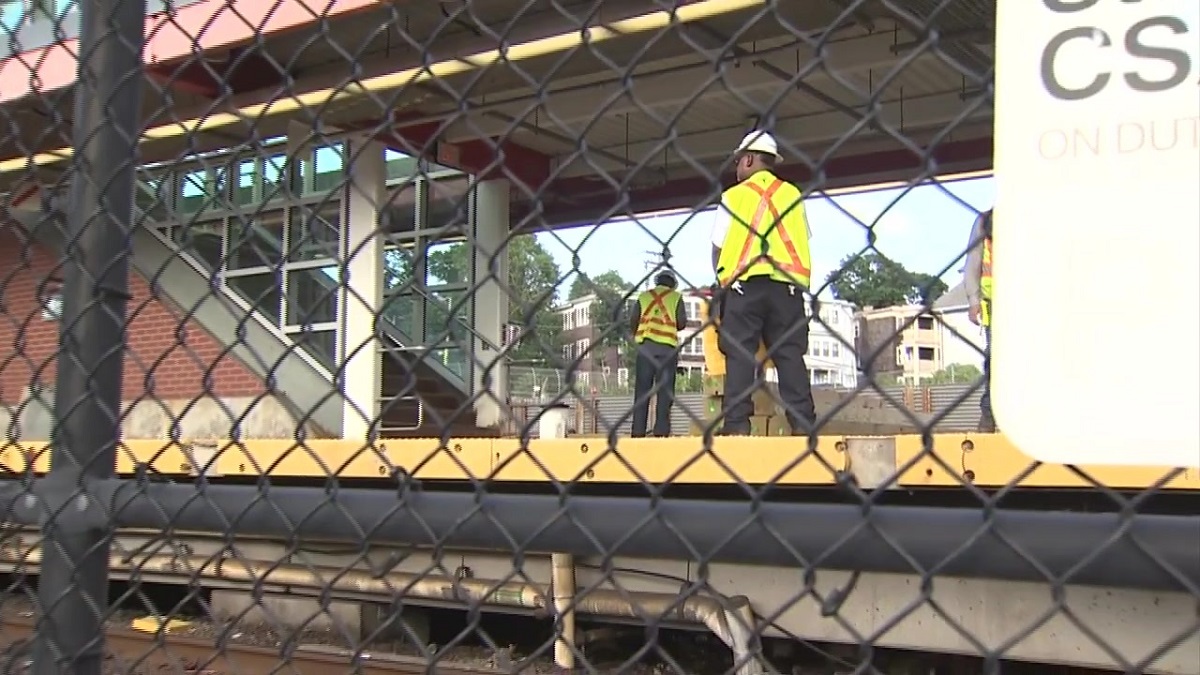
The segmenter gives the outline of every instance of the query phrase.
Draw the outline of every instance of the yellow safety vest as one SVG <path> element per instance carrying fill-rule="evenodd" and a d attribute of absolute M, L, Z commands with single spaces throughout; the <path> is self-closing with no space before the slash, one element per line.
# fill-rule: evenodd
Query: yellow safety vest
<path fill-rule="evenodd" d="M 635 341 L 640 344 L 647 339 L 673 347 L 678 347 L 679 341 L 676 320 L 677 309 L 682 297 L 680 293 L 668 287 L 659 286 L 654 289 L 642 292 L 639 297 L 640 316 Z"/>
<path fill-rule="evenodd" d="M 718 278 L 722 285 L 728 285 L 735 281 L 768 275 L 774 280 L 809 288 L 811 279 L 811 259 L 809 247 L 807 221 L 800 189 L 764 170 L 725 191 L 721 202 L 731 212 L 732 219 L 718 261 Z"/>
<path fill-rule="evenodd" d="M 981 303 L 981 321 L 983 326 L 990 326 L 991 318 L 991 309 L 993 288 L 992 265 L 992 238 L 984 238 L 983 245 L 980 287 Z"/>

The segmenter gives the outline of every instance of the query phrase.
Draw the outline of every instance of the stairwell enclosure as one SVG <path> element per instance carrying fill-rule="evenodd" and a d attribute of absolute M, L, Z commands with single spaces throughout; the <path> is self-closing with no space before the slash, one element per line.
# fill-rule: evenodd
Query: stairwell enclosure
<path fill-rule="evenodd" d="M 242 437 L 291 438 L 299 432 L 309 437 L 337 437 L 342 427 L 343 398 L 334 384 L 335 375 L 214 280 L 211 273 L 178 251 L 173 244 L 147 227 L 138 227 L 133 236 L 129 342 L 130 356 L 125 363 L 124 398 L 128 405 L 124 427 L 127 438 L 228 437 L 234 427 Z M 53 382 L 53 356 L 58 344 L 58 323 L 42 317 L 51 298 L 63 247 L 62 232 L 55 220 L 52 199 L 29 198 L 10 211 L 11 223 L 0 239 L 0 264 L 10 272 L 0 287 L 8 313 L 29 318 L 20 325 L 0 326 L 0 337 L 18 346 L 0 373 L 0 422 L 17 421 L 18 436 L 30 440 L 47 439 L 52 418 L 52 395 L 30 389 L 28 382 Z M 450 426 L 457 435 L 492 436 L 498 430 L 476 427 L 469 391 L 450 381 L 448 373 L 397 327 L 384 320 L 379 326 L 383 355 L 378 432 L 387 437 L 438 436 Z"/>
<path fill-rule="evenodd" d="M 197 269 L 154 233 L 143 227 L 133 234 L 133 267 L 129 313 L 128 350 L 123 379 L 123 398 L 129 407 L 123 427 L 128 438 L 147 438 L 228 436 L 234 427 L 244 437 L 294 437 L 298 432 L 314 437 L 329 437 L 340 428 L 341 398 L 331 388 L 332 376 L 301 356 L 301 351 L 223 293 L 215 291 L 210 275 Z M 9 321 L 0 323 L 0 341 L 14 346 L 0 368 L 0 399 L 9 417 L 24 422 L 16 430 L 23 439 L 37 440 L 48 435 L 50 397 L 30 391 L 29 382 L 53 383 L 59 324 L 43 312 L 53 294 L 63 246 L 62 233 L 53 218 L 44 216 L 37 199 L 28 199 L 23 207 L 10 210 L 10 220 L 0 233 L 0 290 Z M 170 428 L 172 419 L 179 419 L 177 431 Z"/>

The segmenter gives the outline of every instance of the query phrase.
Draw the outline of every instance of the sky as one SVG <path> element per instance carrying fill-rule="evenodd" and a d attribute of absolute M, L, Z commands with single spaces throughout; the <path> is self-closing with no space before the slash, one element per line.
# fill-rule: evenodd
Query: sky
<path fill-rule="evenodd" d="M 863 249 L 868 241 L 868 226 L 873 226 L 878 250 L 911 270 L 941 276 L 951 288 L 961 280 L 962 256 L 976 212 L 990 208 L 994 198 L 994 181 L 988 176 L 903 188 L 878 189 L 806 199 L 806 209 L 812 234 L 811 245 L 814 285 L 821 284 L 845 256 Z M 594 276 L 613 269 L 631 282 L 640 282 L 650 271 L 646 261 L 657 261 L 666 244 L 682 287 L 710 285 L 713 281 L 710 236 L 712 209 L 695 214 L 652 215 L 633 220 L 610 221 L 600 226 L 582 227 L 536 235 L 564 274 L 571 270 L 573 255 L 578 251 L 581 272 Z M 571 275 L 560 288 L 568 289 L 575 276 Z"/>

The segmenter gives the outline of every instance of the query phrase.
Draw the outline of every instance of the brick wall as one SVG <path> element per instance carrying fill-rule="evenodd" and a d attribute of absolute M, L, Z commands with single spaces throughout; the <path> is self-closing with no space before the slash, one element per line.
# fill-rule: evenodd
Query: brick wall
<path fill-rule="evenodd" d="M 264 383 L 231 354 L 222 354 L 223 346 L 193 320 L 181 324 L 180 310 L 154 298 L 145 279 L 134 272 L 130 280 L 128 349 L 124 366 L 123 397 L 126 401 L 152 396 L 165 400 L 191 398 L 204 394 L 219 396 L 252 396 L 262 392 Z M 0 402 L 11 405 L 20 402 L 27 387 L 34 381 L 53 388 L 55 375 L 53 357 L 57 347 L 59 323 L 42 317 L 42 300 L 50 277 L 62 278 L 56 254 L 39 245 L 28 243 L 13 227 L 0 224 Z"/>

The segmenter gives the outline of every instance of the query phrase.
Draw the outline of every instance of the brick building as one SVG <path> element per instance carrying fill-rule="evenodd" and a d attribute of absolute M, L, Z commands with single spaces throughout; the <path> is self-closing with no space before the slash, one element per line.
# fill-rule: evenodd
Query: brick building
<path fill-rule="evenodd" d="M 166 301 L 155 297 L 144 276 L 135 272 L 130 277 L 131 299 L 128 306 L 127 348 L 123 376 L 123 399 L 129 404 L 160 402 L 168 406 L 206 396 L 224 399 L 236 406 L 264 393 L 264 382 L 202 327 Z M 6 270 L 0 282 L 0 299 L 5 320 L 0 321 L 0 343 L 9 347 L 0 368 L 0 401 L 8 411 L 19 411 L 32 394 L 43 402 L 50 402 L 55 381 L 61 306 L 59 290 L 60 256 L 53 248 L 31 238 L 21 226 L 9 221 L 0 231 L 0 269 Z M 45 436 L 47 429 L 25 430 L 24 436 Z"/>

